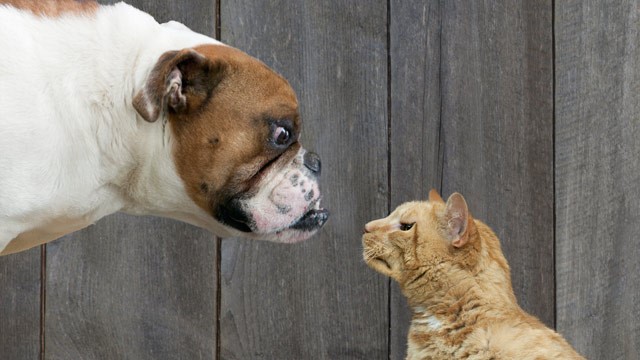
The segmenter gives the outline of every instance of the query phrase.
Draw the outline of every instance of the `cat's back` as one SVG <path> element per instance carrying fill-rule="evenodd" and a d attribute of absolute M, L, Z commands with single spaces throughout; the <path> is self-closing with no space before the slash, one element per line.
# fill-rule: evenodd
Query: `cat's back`
<path fill-rule="evenodd" d="M 520 359 L 524 360 L 557 359 L 584 359 L 559 334 L 547 327 L 534 317 L 522 312 L 500 321 L 488 320 L 486 326 L 478 328 L 469 338 L 473 342 L 488 349 L 490 354 L 495 354 L 495 359 Z"/>

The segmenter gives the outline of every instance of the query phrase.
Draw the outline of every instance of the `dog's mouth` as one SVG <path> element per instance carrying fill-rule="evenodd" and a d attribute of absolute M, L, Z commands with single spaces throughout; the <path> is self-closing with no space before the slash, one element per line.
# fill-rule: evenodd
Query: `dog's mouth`
<path fill-rule="evenodd" d="M 329 211 L 320 207 L 320 201 L 318 200 L 312 205 L 310 210 L 304 214 L 301 218 L 296 221 L 288 227 L 291 229 L 303 231 L 314 231 L 320 228 L 325 224 L 328 219 L 329 215 Z"/>
<path fill-rule="evenodd" d="M 229 204 L 228 206 L 224 205 L 219 206 L 217 211 L 214 217 L 223 224 L 233 228 L 244 233 L 251 233 L 252 231 L 251 227 L 249 226 L 250 222 L 249 218 L 247 216 L 239 207 Z"/>
<path fill-rule="evenodd" d="M 318 229 L 324 225 L 328 219 L 329 214 L 328 210 L 324 209 L 313 209 L 308 212 L 301 218 L 295 223 L 290 226 L 291 229 L 306 231 L 312 231 Z"/>
<path fill-rule="evenodd" d="M 247 213 L 243 211 L 237 201 L 231 201 L 226 205 L 221 205 L 216 212 L 215 217 L 218 221 L 243 233 L 248 234 L 253 233 L 257 235 L 271 235 L 269 234 L 264 234 L 254 231 L 255 224 Z M 319 229 L 327 222 L 329 215 L 329 210 L 320 207 L 319 201 L 316 201 L 309 210 L 298 219 L 284 229 L 280 229 L 273 232 L 277 237 L 281 234 L 288 230 L 292 230 L 307 233 L 313 233 Z"/>

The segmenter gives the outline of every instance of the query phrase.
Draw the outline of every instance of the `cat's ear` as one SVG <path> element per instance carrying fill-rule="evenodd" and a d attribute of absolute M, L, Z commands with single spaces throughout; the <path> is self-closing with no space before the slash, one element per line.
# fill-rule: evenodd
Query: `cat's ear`
<path fill-rule="evenodd" d="M 431 202 L 437 202 L 444 203 L 444 201 L 441 197 L 436 189 L 431 189 L 429 193 L 429 195 L 428 200 Z"/>
<path fill-rule="evenodd" d="M 458 193 L 453 193 L 448 199 L 446 203 L 445 218 L 447 225 L 447 235 L 448 235 L 452 245 L 457 248 L 464 246 L 468 240 L 467 228 L 468 218 L 469 217 L 467 204 L 463 196 Z"/>

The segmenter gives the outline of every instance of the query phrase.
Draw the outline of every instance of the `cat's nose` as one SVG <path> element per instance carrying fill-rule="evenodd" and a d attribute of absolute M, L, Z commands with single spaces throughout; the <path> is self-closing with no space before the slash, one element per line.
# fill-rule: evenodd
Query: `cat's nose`
<path fill-rule="evenodd" d="M 366 224 L 364 228 L 364 233 L 368 233 L 373 231 L 375 229 L 374 226 L 373 222 L 370 222 Z"/>

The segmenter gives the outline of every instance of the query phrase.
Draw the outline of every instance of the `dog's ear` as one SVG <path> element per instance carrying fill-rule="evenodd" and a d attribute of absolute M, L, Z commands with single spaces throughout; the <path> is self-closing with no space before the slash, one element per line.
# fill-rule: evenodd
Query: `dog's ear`
<path fill-rule="evenodd" d="M 214 89 L 222 78 L 225 66 L 221 60 L 214 61 L 209 59 L 192 49 L 185 49 L 178 51 L 170 51 L 163 54 L 156 63 L 142 89 L 138 91 L 133 100 L 133 106 L 141 117 L 148 122 L 155 122 L 164 111 L 172 112 L 176 114 L 187 114 L 200 108 L 211 95 Z"/>

